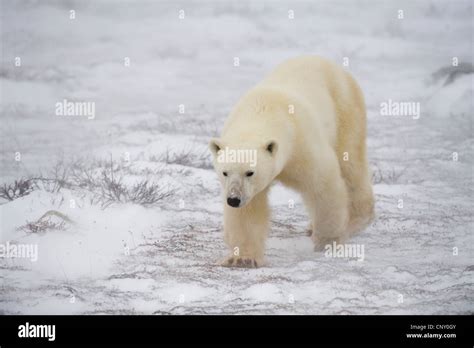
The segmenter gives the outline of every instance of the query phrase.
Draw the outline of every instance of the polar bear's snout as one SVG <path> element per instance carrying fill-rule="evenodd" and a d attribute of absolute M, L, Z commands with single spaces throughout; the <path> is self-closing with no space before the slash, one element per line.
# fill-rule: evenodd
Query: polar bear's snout
<path fill-rule="evenodd" d="M 229 197 L 228 199 L 227 197 L 227 202 L 229 206 L 236 208 L 239 207 L 240 203 L 240 199 L 238 198 L 233 198 Z"/>
<path fill-rule="evenodd" d="M 241 194 L 240 190 L 236 187 L 232 187 L 229 193 L 227 200 L 228 205 L 235 208 L 239 207 L 241 203 Z"/>

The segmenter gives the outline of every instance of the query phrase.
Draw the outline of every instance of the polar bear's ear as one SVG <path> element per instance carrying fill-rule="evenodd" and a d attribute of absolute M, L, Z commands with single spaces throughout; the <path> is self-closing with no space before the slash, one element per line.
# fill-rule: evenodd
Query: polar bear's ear
<path fill-rule="evenodd" d="M 275 152 L 276 153 L 278 147 L 276 142 L 274 141 L 270 141 L 266 144 L 265 148 L 267 152 L 268 151 L 272 156 Z"/>
<path fill-rule="evenodd" d="M 223 148 L 222 147 L 220 140 L 216 138 L 212 138 L 209 144 L 209 147 L 212 153 L 216 156 L 218 152 L 219 151 Z"/>

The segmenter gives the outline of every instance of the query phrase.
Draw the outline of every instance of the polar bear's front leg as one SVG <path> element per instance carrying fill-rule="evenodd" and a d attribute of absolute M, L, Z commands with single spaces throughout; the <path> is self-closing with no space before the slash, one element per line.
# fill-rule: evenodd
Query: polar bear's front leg
<path fill-rule="evenodd" d="M 221 264 L 222 266 L 255 268 L 261 266 L 263 263 L 265 244 L 268 232 L 270 213 L 267 198 L 267 189 L 257 194 L 246 206 L 239 208 L 232 208 L 226 204 L 224 208 L 224 240 L 232 252 Z"/>

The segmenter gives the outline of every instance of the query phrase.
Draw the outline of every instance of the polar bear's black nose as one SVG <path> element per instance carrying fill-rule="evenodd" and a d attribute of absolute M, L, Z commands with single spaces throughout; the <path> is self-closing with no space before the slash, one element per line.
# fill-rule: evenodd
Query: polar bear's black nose
<path fill-rule="evenodd" d="M 229 198 L 231 197 L 227 198 L 227 203 L 232 207 L 239 207 L 240 203 L 241 202 L 239 198 Z"/>

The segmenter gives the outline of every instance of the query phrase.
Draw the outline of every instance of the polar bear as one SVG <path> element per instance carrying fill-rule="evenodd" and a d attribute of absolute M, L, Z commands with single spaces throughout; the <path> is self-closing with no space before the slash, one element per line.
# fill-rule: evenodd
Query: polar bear
<path fill-rule="evenodd" d="M 333 242 L 342 243 L 352 234 L 367 226 L 374 217 L 374 201 L 366 152 L 366 113 L 363 95 L 355 80 L 345 71 L 337 65 L 317 56 L 304 56 L 287 60 L 277 67 L 262 81 L 244 95 L 232 110 L 225 124 L 220 138 L 211 139 L 210 144 L 214 166 L 223 188 L 224 210 L 224 239 L 231 252 L 222 262 L 222 266 L 241 267 L 258 267 L 264 264 L 264 249 L 269 227 L 270 210 L 267 196 L 272 183 L 278 181 L 301 194 L 309 216 L 315 250 L 322 250 L 325 245 Z"/>

